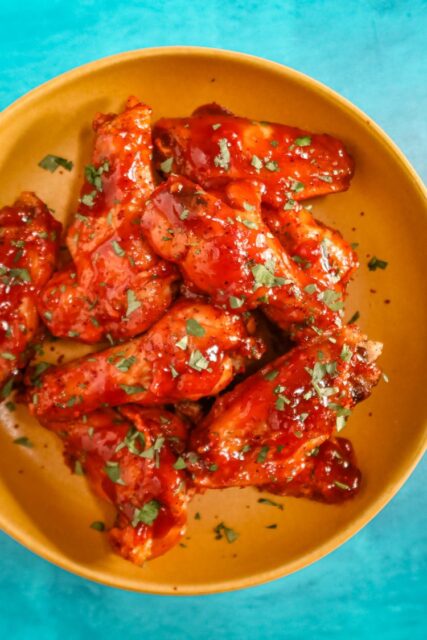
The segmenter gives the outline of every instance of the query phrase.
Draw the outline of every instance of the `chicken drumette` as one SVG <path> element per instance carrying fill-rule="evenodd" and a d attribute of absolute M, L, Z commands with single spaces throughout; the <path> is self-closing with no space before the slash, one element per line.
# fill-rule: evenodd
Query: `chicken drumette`
<path fill-rule="evenodd" d="M 109 533 L 110 542 L 120 555 L 140 565 L 146 560 L 163 554 L 176 544 L 185 532 L 189 495 L 186 484 L 185 464 L 181 455 L 184 450 L 187 437 L 187 427 L 177 416 L 160 408 L 145 408 L 129 405 L 117 411 L 106 409 L 94 412 L 83 419 L 76 419 L 66 423 L 44 422 L 46 427 L 58 433 L 64 442 L 64 454 L 69 465 L 75 472 L 84 473 L 93 491 L 100 497 L 112 503 L 117 508 L 117 518 Z"/>
<path fill-rule="evenodd" d="M 256 121 L 235 116 L 218 105 L 207 105 L 196 110 L 191 118 L 161 118 L 153 128 L 153 135 L 156 167 L 165 175 L 172 172 L 186 176 L 209 190 L 220 188 L 230 180 L 257 179 L 263 184 L 263 201 L 275 207 L 282 206 L 290 199 L 299 200 L 344 190 L 348 188 L 353 171 L 353 161 L 340 141 L 326 134 L 313 134 L 303 130 L 280 124 Z"/>
<path fill-rule="evenodd" d="M 74 263 L 55 274 L 44 289 L 38 309 L 54 336 L 74 338 L 92 344 L 107 337 L 114 340 L 123 340 L 141 333 L 161 317 L 172 301 L 178 275 L 174 267 L 156 256 L 142 237 L 139 222 L 143 202 L 154 189 L 151 166 L 151 129 L 150 122 L 151 108 L 130 97 L 122 114 L 97 115 L 93 124 L 96 134 L 92 162 L 85 170 L 85 182 L 82 188 L 77 214 L 67 233 L 67 244 Z"/>
<path fill-rule="evenodd" d="M 73 361 L 63 366 L 49 368 L 39 377 L 30 376 L 33 385 L 28 394 L 31 411 L 43 421 L 50 420 L 65 421 L 106 406 L 118 406 L 129 402 L 150 405 L 198 399 L 205 396 L 215 395 L 229 384 L 237 373 L 244 369 L 246 359 L 261 357 L 262 345 L 260 341 L 249 336 L 248 330 L 253 331 L 255 322 L 249 317 L 245 323 L 241 317 L 202 301 L 192 300 L 181 300 L 144 335 L 131 341 Z"/>
<path fill-rule="evenodd" d="M 164 258 L 178 264 L 187 286 L 197 291 L 210 295 L 214 302 L 240 312 L 262 305 L 280 326 L 298 338 L 306 338 L 340 325 L 343 302 L 339 293 L 334 290 L 320 289 L 312 278 L 293 261 L 262 220 L 259 206 L 260 200 L 259 184 L 246 183 L 246 199 L 241 204 L 241 209 L 230 207 L 222 200 L 205 192 L 187 179 L 174 176 L 155 190 L 146 204 L 142 219 L 143 229 L 153 249 Z"/>
<path fill-rule="evenodd" d="M 191 436 L 190 447 L 198 457 L 192 468 L 195 483 L 200 489 L 252 485 L 282 488 L 307 467 L 307 458 L 313 455 L 313 450 L 331 438 L 335 429 L 341 429 L 355 404 L 368 397 L 381 374 L 375 363 L 382 346 L 367 340 L 354 325 L 295 348 L 238 385 L 230 392 L 217 399 L 209 415 L 196 427 Z"/>
<path fill-rule="evenodd" d="M 31 354 L 31 345 L 38 335 L 39 323 L 36 305 L 40 290 L 52 274 L 57 256 L 61 232 L 61 224 L 53 218 L 46 205 L 34 193 L 24 192 L 12 206 L 3 207 L 0 211 L 0 388 L 6 382 L 9 376 L 25 365 Z"/>

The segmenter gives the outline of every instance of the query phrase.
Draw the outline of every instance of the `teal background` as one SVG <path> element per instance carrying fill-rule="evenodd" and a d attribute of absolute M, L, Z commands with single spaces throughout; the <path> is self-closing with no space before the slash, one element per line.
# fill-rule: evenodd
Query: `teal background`
<path fill-rule="evenodd" d="M 367 112 L 393 137 L 425 180 L 427 173 L 426 147 L 427 79 L 426 37 L 427 31 L 427 2 L 421 0 L 403 1 L 335 1 L 331 0 L 257 1 L 164 0 L 160 2 L 35 0 L 0 1 L 0 105 L 2 109 L 30 89 L 68 69 L 103 56 L 134 48 L 182 44 L 227 48 L 266 57 L 303 71 L 333 88 Z M 297 574 L 260 587 L 234 593 L 200 597 L 176 598 L 133 594 L 94 584 L 55 568 L 0 533 L 0 636 L 18 639 L 143 638 L 170 639 L 263 639 L 338 638 L 416 640 L 427 637 L 427 511 L 426 506 L 427 460 L 423 461 L 395 499 L 367 527 L 334 553 Z"/>

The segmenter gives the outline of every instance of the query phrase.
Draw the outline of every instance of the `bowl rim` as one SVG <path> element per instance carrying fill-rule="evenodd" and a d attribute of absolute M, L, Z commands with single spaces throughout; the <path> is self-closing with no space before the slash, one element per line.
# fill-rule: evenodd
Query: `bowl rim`
<path fill-rule="evenodd" d="M 398 480 L 390 480 L 379 497 L 345 527 L 320 546 L 293 561 L 264 572 L 214 583 L 188 584 L 175 591 L 168 585 L 154 583 L 148 580 L 125 578 L 75 562 L 54 548 L 48 548 L 43 542 L 35 541 L 31 535 L 12 523 L 0 511 L 0 529 L 16 541 L 40 557 L 74 574 L 101 584 L 130 591 L 163 595 L 204 595 L 231 591 L 256 586 L 291 574 L 306 567 L 334 551 L 357 533 L 366 525 L 385 507 L 406 481 L 427 449 L 427 423 L 424 423 L 424 439 L 411 455 L 404 471 Z M 284 73 L 289 77 L 320 94 L 369 126 L 381 143 L 387 147 L 411 181 L 416 191 L 427 200 L 427 190 L 422 180 L 398 146 L 367 114 L 333 89 L 303 73 L 285 65 L 257 56 L 241 52 L 209 47 L 179 45 L 136 49 L 111 55 L 80 65 L 46 81 L 17 99 L 0 113 L 0 130 L 22 107 L 29 106 L 46 92 L 53 89 L 57 90 L 69 82 L 88 75 L 95 71 L 120 64 L 125 61 L 157 56 L 179 55 L 184 56 L 220 57 L 224 60 L 241 61 L 251 63 L 262 69 Z"/>

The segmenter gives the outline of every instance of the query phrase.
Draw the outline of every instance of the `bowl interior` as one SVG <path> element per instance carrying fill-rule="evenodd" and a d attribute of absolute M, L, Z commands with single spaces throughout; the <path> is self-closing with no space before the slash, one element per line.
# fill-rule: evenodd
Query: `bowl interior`
<path fill-rule="evenodd" d="M 90 495 L 83 478 L 72 476 L 62 462 L 61 448 L 55 437 L 37 425 L 22 405 L 13 413 L 2 407 L 0 437 L 2 468 L 0 480 L 1 526 L 37 553 L 73 571 L 113 585 L 145 591 L 172 593 L 201 593 L 249 585 L 293 571 L 336 547 L 371 518 L 387 501 L 409 473 L 425 446 L 426 403 L 424 398 L 425 346 L 427 339 L 427 280 L 425 276 L 426 221 L 424 192 L 402 157 L 369 119 L 323 87 L 283 67 L 241 55 L 207 50 L 172 49 L 136 52 L 94 63 L 45 85 L 6 111 L 0 118 L 0 159 L 1 205 L 12 202 L 21 190 L 35 190 L 65 223 L 74 210 L 85 163 L 89 162 L 92 137 L 91 122 L 95 111 L 118 111 L 131 93 L 153 106 L 155 116 L 189 114 L 196 106 L 214 100 L 245 116 L 293 124 L 314 131 L 331 133 L 344 141 L 356 161 L 356 174 L 349 192 L 313 201 L 315 216 L 339 228 L 348 240 L 359 243 L 360 269 L 352 285 L 347 305 L 347 316 L 360 311 L 360 324 L 370 337 L 385 343 L 381 365 L 390 378 L 389 384 L 381 383 L 371 398 L 356 409 L 343 435 L 352 439 L 364 477 L 363 488 L 358 498 L 343 506 L 327 506 L 296 499 L 283 499 L 284 511 L 258 503 L 255 489 L 212 491 L 196 498 L 191 506 L 187 538 L 184 545 L 139 569 L 112 554 L 104 536 L 88 527 L 93 520 L 112 521 L 113 511 Z M 61 170 L 52 175 L 36 166 L 47 152 L 63 156 L 76 163 L 72 173 Z M 233 545 L 214 537 L 213 528 L 222 520 L 240 534 Z M 64 350 L 70 358 L 81 354 L 84 348 L 60 342 L 50 346 L 52 356 Z M 367 262 L 373 254 L 389 262 L 387 270 L 368 271 Z M 25 434 L 35 443 L 32 449 L 12 445 L 12 438 Z"/>

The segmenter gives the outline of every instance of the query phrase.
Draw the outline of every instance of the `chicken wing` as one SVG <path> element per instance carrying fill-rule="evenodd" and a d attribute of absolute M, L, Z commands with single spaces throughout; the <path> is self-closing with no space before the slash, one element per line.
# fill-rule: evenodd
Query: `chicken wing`
<path fill-rule="evenodd" d="M 320 337 L 308 344 L 297 347 L 248 378 L 228 393 L 217 399 L 211 411 L 192 433 L 190 447 L 198 458 L 192 467 L 195 483 L 200 489 L 253 485 L 275 485 L 279 486 L 302 471 L 310 454 L 332 436 L 333 432 L 342 428 L 354 405 L 369 396 L 372 388 L 378 381 L 380 373 L 375 361 L 381 350 L 381 345 L 367 340 L 354 325 L 325 337 Z"/>
<path fill-rule="evenodd" d="M 361 473 L 357 466 L 352 445 L 349 440 L 339 437 L 327 439 L 324 443 L 308 452 L 297 474 L 289 477 L 285 482 L 272 483 L 263 487 L 265 491 L 285 496 L 302 497 L 331 504 L 345 501 L 355 496 L 360 489 Z"/>
<path fill-rule="evenodd" d="M 164 174 L 177 173 L 187 177 L 208 189 L 221 187 L 230 180 L 257 179 L 264 185 L 263 201 L 275 207 L 281 206 L 291 199 L 298 200 L 348 189 L 353 172 L 353 161 L 340 141 L 326 134 L 314 134 L 297 128 L 275 123 L 257 121 L 235 116 L 215 105 L 208 105 L 197 110 L 191 117 L 179 118 L 162 118 L 155 124 L 153 131 L 155 166 Z"/>
<path fill-rule="evenodd" d="M 221 200 L 205 192 L 187 179 L 173 176 L 155 190 L 147 202 L 142 217 L 143 230 L 155 251 L 164 258 L 178 265 L 187 285 L 199 292 L 209 294 L 215 303 L 241 312 L 262 305 L 271 307 L 276 323 L 296 337 L 299 332 L 305 337 L 340 325 L 343 302 L 334 290 L 320 291 L 314 282 L 296 263 L 291 260 L 279 242 L 268 229 L 261 218 L 259 203 L 260 192 L 257 184 L 247 184 L 248 200 L 243 202 L 241 210 L 231 208 Z M 253 189 L 249 200 L 249 187 Z"/>
<path fill-rule="evenodd" d="M 71 337 L 92 344 L 108 337 L 114 340 L 124 340 L 143 332 L 161 317 L 172 301 L 178 275 L 175 267 L 158 258 L 142 237 L 139 221 L 142 205 L 154 187 L 151 169 L 151 131 L 150 122 L 151 108 L 130 97 L 122 114 L 97 115 L 93 125 L 96 133 L 92 165 L 86 166 L 84 183 L 76 216 L 68 231 L 67 242 L 74 264 L 55 274 L 42 293 L 39 310 L 50 331 L 57 337 Z"/>
<path fill-rule="evenodd" d="M 315 219 L 312 213 L 297 202 L 292 200 L 282 208 L 276 209 L 266 206 L 262 206 L 262 218 L 273 234 L 277 237 L 287 253 L 322 290 L 330 289 L 338 292 L 345 298 L 348 282 L 358 266 L 357 256 L 351 245 L 345 241 L 340 232 Z M 253 207 L 258 205 L 250 199 L 255 187 L 248 181 L 234 181 L 225 186 L 220 194 L 233 208 L 243 208 L 245 203 L 251 202 Z"/>
<path fill-rule="evenodd" d="M 141 565 L 147 560 L 163 554 L 176 544 L 185 532 L 189 495 L 186 485 L 185 464 L 180 456 L 184 449 L 187 437 L 187 427 L 177 416 L 160 408 L 142 408 L 130 404 L 117 412 L 110 408 L 94 412 L 83 419 L 78 419 L 65 423 L 44 423 L 63 438 L 65 457 L 71 469 L 79 473 L 84 473 L 94 493 L 113 504 L 117 510 L 116 522 L 109 532 L 109 538 L 115 550 L 123 557 Z"/>
<path fill-rule="evenodd" d="M 6 382 L 9 376 L 25 365 L 31 354 L 30 346 L 37 336 L 39 325 L 36 303 L 40 290 L 53 272 L 57 256 L 61 232 L 61 224 L 53 218 L 46 205 L 34 193 L 24 192 L 12 206 L 3 207 L 0 211 L 0 387 Z"/>
<path fill-rule="evenodd" d="M 73 361 L 63 366 L 49 368 L 38 378 L 31 377 L 32 387 L 29 391 L 30 408 L 35 415 L 43 420 L 67 420 L 106 406 L 117 406 L 131 402 L 146 405 L 162 404 L 182 400 L 196 400 L 204 396 L 214 395 L 226 387 L 237 373 L 243 369 L 247 358 L 259 358 L 262 353 L 262 343 L 257 339 L 250 337 L 248 331 L 254 331 L 253 321 L 250 317 L 246 322 L 240 317 L 201 301 L 183 299 L 175 304 L 173 308 L 144 335 L 129 342 Z"/>

